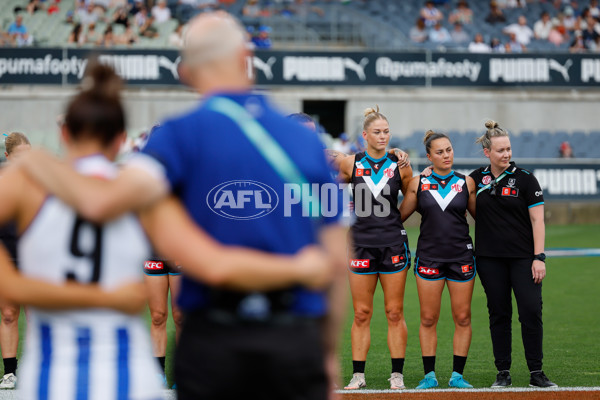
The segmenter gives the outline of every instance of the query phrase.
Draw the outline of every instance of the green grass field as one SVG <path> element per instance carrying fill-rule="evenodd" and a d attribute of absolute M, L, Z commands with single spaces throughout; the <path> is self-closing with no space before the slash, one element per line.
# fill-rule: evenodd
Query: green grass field
<path fill-rule="evenodd" d="M 600 258 L 589 257 L 585 258 L 556 258 L 547 260 L 548 275 L 544 281 L 543 293 L 544 305 L 544 369 L 551 379 L 561 386 L 600 386 L 600 281 Z M 493 362 L 485 295 L 477 278 L 472 306 L 473 338 L 464 376 L 476 387 L 488 387 L 494 380 L 496 371 Z M 371 326 L 371 347 L 367 361 L 366 373 L 368 389 L 387 389 L 391 365 L 386 341 L 387 329 L 383 304 L 382 291 L 378 289 L 375 299 L 374 314 Z M 407 281 L 405 301 L 405 316 L 408 328 L 408 342 L 405 369 L 405 382 L 408 388 L 414 388 L 423 375 L 418 333 L 419 321 L 419 309 L 414 276 L 412 268 Z M 546 226 L 546 248 L 561 247 L 600 247 L 600 225 L 574 225 L 570 226 Z M 453 325 L 447 293 L 445 290 L 442 305 L 442 310 L 438 327 L 438 345 L 436 371 L 441 387 L 445 385 L 451 374 Z M 511 370 L 514 386 L 528 386 L 528 378 L 515 306 L 513 329 L 513 365 Z M 347 383 L 351 375 L 350 327 L 353 314 L 350 305 L 342 343 L 343 384 Z M 169 340 L 167 361 L 168 383 L 172 383 L 172 354 L 174 347 L 174 327 L 170 318 L 168 324 Z M 410 243 L 413 248 L 417 242 L 418 229 L 408 229 Z M 24 337 L 25 316 L 22 311 L 20 321 L 21 337 Z"/>
<path fill-rule="evenodd" d="M 589 257 L 585 258 L 547 258 L 547 276 L 543 283 L 544 355 L 544 370 L 551 379 L 561 386 L 600 386 L 600 295 L 599 290 L 600 258 Z M 464 377 L 476 387 L 489 387 L 494 380 L 496 372 L 493 359 L 485 295 L 477 277 L 472 305 L 472 321 L 473 337 Z M 371 346 L 367 361 L 365 373 L 369 389 L 388 389 L 391 364 L 386 339 L 387 331 L 382 292 L 379 286 L 375 296 L 374 313 L 371 325 Z M 408 343 L 404 372 L 406 388 L 414 388 L 423 377 L 423 371 L 418 334 L 419 324 L 419 308 L 414 272 L 411 268 L 407 281 L 405 299 L 405 317 L 408 329 Z M 600 247 L 600 226 L 596 225 L 546 226 L 546 248 L 563 247 Z M 446 386 L 452 371 L 452 338 L 454 326 L 451 316 L 449 298 L 445 289 L 442 304 L 442 309 L 438 327 L 438 343 L 436 363 L 436 373 L 441 387 Z M 511 370 L 514 386 L 528 386 L 529 376 L 525 361 L 516 306 L 513 298 L 513 364 Z M 353 314 L 350 306 L 342 344 L 343 385 L 348 383 L 352 373 L 351 363 L 350 328 Z M 408 229 L 410 247 L 417 246 L 418 228 Z"/>

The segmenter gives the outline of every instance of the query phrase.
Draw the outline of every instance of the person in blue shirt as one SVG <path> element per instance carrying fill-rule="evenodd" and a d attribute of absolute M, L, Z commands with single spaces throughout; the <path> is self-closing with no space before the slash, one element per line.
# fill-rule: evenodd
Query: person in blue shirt
<path fill-rule="evenodd" d="M 14 22 L 10 25 L 7 31 L 12 43 L 18 46 L 26 45 L 27 44 L 31 44 L 31 37 L 28 33 L 26 28 L 23 24 L 23 18 L 21 15 L 17 15 Z"/>
<path fill-rule="evenodd" d="M 323 150 L 315 134 L 280 114 L 264 96 L 253 94 L 245 63 L 249 54 L 244 28 L 226 12 L 204 13 L 192 21 L 187 32 L 180 69 L 182 81 L 206 96 L 202 103 L 189 113 L 167 120 L 153 135 L 141 154 L 131 160 L 116 179 L 108 181 L 85 179 L 47 156 L 37 153 L 37 163 L 25 163 L 28 173 L 92 220 L 111 218 L 126 210 L 137 209 L 160 202 L 169 191 L 179 198 L 194 223 L 218 242 L 235 248 L 244 247 L 273 256 L 288 257 L 320 244 L 333 280 L 327 291 L 321 289 L 327 281 L 321 268 L 312 272 L 315 280 L 284 264 L 270 267 L 229 265 L 229 270 L 242 271 L 219 278 L 221 266 L 210 269 L 211 259 L 205 260 L 202 269 L 187 267 L 194 260 L 177 258 L 185 268 L 179 303 L 186 316 L 177 351 L 175 371 L 179 399 L 212 399 L 242 397 L 269 399 L 326 398 L 337 367 L 334 352 L 345 306 L 345 229 L 340 222 L 341 198 L 336 192 L 338 185 L 332 182 Z M 329 191 L 337 201 L 320 201 L 297 191 L 314 183 Z"/>

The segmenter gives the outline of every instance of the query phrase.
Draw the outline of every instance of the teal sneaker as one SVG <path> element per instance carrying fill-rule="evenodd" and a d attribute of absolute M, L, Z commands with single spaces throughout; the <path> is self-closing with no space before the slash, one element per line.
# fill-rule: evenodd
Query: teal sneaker
<path fill-rule="evenodd" d="M 419 385 L 415 388 L 418 389 L 429 389 L 433 388 L 438 387 L 438 382 L 434 371 L 432 371 L 425 375 L 424 379 L 420 381 Z"/>
<path fill-rule="evenodd" d="M 450 387 L 459 388 L 473 388 L 473 386 L 464 379 L 462 375 L 456 372 L 453 372 L 448 384 Z"/>

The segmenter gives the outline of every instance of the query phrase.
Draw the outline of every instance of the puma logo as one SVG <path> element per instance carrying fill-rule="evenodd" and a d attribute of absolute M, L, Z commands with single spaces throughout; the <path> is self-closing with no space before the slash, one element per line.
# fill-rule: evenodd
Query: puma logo
<path fill-rule="evenodd" d="M 368 58 L 365 57 L 361 59 L 360 63 L 356 63 L 353 59 L 346 57 L 343 62 L 344 62 L 344 67 L 349 69 L 355 72 L 358 76 L 361 81 L 365 81 L 366 80 L 366 76 L 364 70 L 369 61 Z"/>

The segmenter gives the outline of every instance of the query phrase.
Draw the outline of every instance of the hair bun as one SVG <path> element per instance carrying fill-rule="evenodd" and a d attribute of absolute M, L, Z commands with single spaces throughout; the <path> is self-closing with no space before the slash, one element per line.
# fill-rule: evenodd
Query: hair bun
<path fill-rule="evenodd" d="M 492 129 L 500 127 L 498 126 L 500 125 L 496 122 L 492 120 L 489 120 L 485 122 L 485 127 L 488 129 Z"/>
<path fill-rule="evenodd" d="M 436 134 L 437 133 L 432 130 L 431 129 L 427 131 L 426 130 L 424 137 L 423 142 L 425 145 L 431 136 Z"/>
<path fill-rule="evenodd" d="M 87 92 L 111 99 L 119 99 L 122 86 L 122 80 L 115 72 L 113 68 L 107 65 L 102 64 L 96 60 L 89 62 L 86 71 L 86 76 L 82 83 L 83 87 L 83 91 Z"/>
<path fill-rule="evenodd" d="M 376 105 L 376 108 L 369 107 L 364 110 L 364 116 L 366 117 L 370 115 L 371 114 L 375 113 L 379 113 L 379 107 L 380 106 Z"/>

